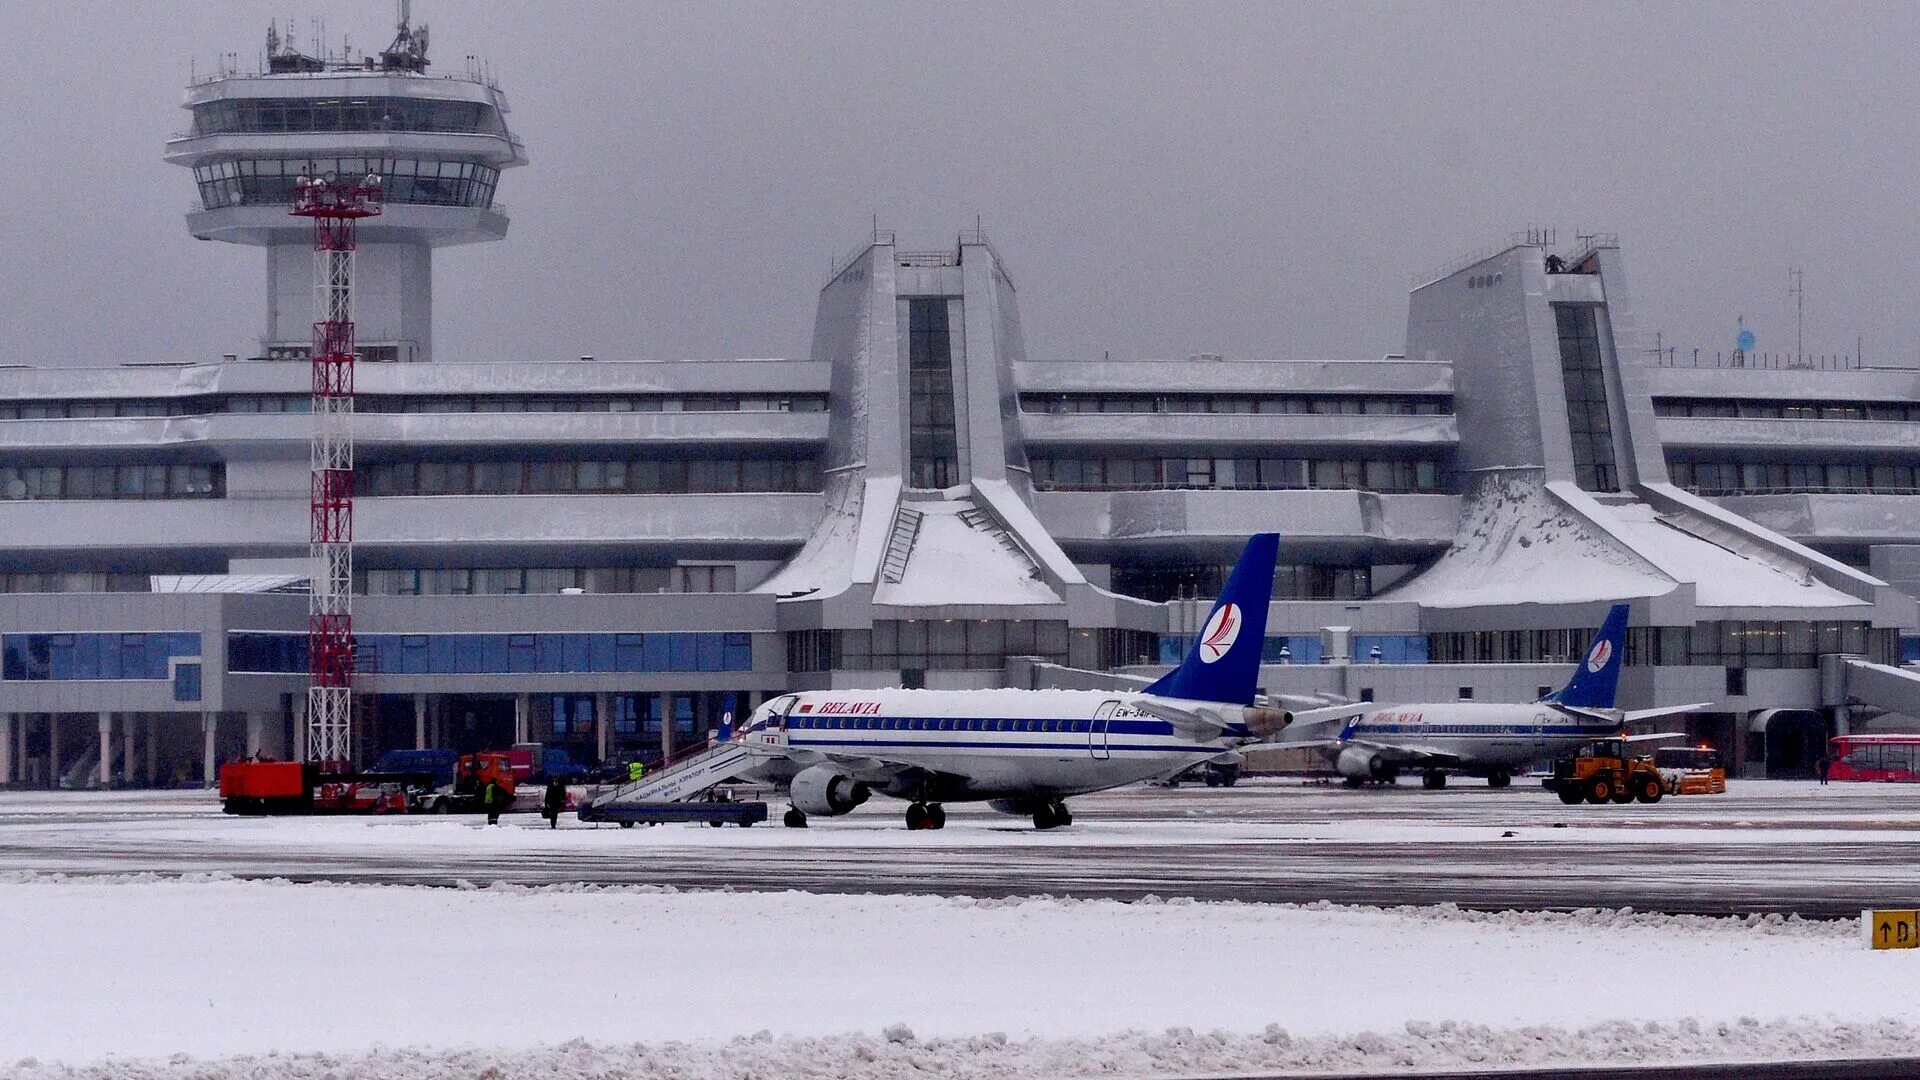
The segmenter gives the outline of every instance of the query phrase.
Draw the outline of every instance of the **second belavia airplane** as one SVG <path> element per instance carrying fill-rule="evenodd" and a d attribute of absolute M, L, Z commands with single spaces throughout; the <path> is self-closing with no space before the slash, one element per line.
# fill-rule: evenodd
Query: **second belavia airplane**
<path fill-rule="evenodd" d="M 770 700 L 756 711 L 739 737 L 751 760 L 744 775 L 786 786 L 793 803 L 784 820 L 788 826 L 804 826 L 809 815 L 845 815 L 876 791 L 906 801 L 909 828 L 941 828 L 945 819 L 942 802 L 989 800 L 1001 812 L 1029 816 L 1041 830 L 1072 824 L 1065 798 L 1172 773 L 1193 764 L 1229 755 L 1286 727 L 1290 714 L 1254 705 L 1278 545 L 1276 533 L 1251 537 L 1194 644 L 1177 669 L 1141 690 L 852 690 L 790 694 Z"/>
<path fill-rule="evenodd" d="M 1625 712 L 1614 707 L 1629 612 L 1628 604 L 1615 604 L 1567 685 L 1531 704 L 1457 702 L 1389 705 L 1343 705 L 1294 714 L 1294 726 L 1279 743 L 1320 749 L 1348 785 L 1357 787 L 1371 780 L 1392 782 L 1400 771 L 1422 771 L 1425 787 L 1443 788 L 1448 770 L 1484 776 L 1492 787 L 1507 787 L 1513 772 L 1596 739 L 1618 735 L 1627 723 L 1698 710 L 1711 702 Z M 1626 736 L 1629 742 L 1683 738 L 1678 733 Z"/>

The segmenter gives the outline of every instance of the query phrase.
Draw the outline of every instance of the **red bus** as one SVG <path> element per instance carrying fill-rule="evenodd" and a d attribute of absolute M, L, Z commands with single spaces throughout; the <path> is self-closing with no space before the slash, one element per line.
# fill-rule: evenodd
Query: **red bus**
<path fill-rule="evenodd" d="M 1829 779 L 1836 781 L 1867 781 L 1920 782 L 1920 734 L 1897 734 L 1843 735 L 1831 739 L 1829 749 Z"/>

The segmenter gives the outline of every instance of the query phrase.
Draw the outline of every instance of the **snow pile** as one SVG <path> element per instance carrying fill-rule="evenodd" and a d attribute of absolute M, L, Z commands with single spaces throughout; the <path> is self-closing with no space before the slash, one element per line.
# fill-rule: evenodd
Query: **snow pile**
<path fill-rule="evenodd" d="M 1486 914 L 1445 908 L 1391 910 L 1160 900 L 1138 902 L 677 891 L 660 887 L 419 887 L 241 882 L 210 874 L 192 880 L 11 878 L 0 882 L 9 935 L 7 977 L 0 985 L 0 1058 L 23 1076 L 461 1075 L 902 1076 L 918 1071 L 1001 1077 L 1617 1060 L 1623 1032 L 1650 1058 L 1920 1053 L 1912 1025 L 1871 1021 L 1920 996 L 1920 955 L 1867 952 L 1851 923 L 1670 917 L 1621 911 Z M 1660 973 L 1621 993 L 1568 977 L 1556 957 L 1601 955 L 1622 971 Z"/>
<path fill-rule="evenodd" d="M 1479 478 L 1463 510 L 1460 529 L 1451 548 L 1429 569 L 1380 596 L 1382 600 L 1418 602 L 1429 607 L 1467 607 L 1493 604 L 1598 602 L 1659 595 L 1672 591 L 1676 583 L 1649 562 L 1576 514 L 1545 488 L 1538 472 L 1492 473 Z"/>
<path fill-rule="evenodd" d="M 883 529 L 897 502 L 900 485 L 897 479 L 862 480 L 851 477 L 830 477 L 825 516 L 802 547 L 789 562 L 751 591 L 781 595 L 804 593 L 811 600 L 844 592 L 856 578 L 856 564 L 876 542 L 870 534 Z"/>
<path fill-rule="evenodd" d="M 875 594 L 875 604 L 906 606 L 957 604 L 1028 605 L 1061 603 L 1061 598 L 1034 576 L 1035 567 L 1025 554 L 1001 544 L 998 528 L 988 523 L 976 528 L 960 516 L 963 512 L 978 509 L 970 500 L 913 502 L 910 507 L 923 515 L 901 582 L 879 584 Z"/>
<path fill-rule="evenodd" d="M 189 1056 L 67 1065 L 21 1060 L 9 1073 L 18 1080 L 104 1080 L 133 1077 L 155 1080 L 249 1080 L 268 1076 L 293 1080 L 372 1080 L 400 1076 L 454 1080 L 481 1078 L 680 1080 L 771 1077 L 861 1080 L 917 1080 L 930 1076 L 997 1078 L 1001 1080 L 1052 1077 L 1144 1077 L 1262 1071 L 1337 1074 L 1358 1071 L 1566 1065 L 1886 1058 L 1920 1055 L 1920 1026 L 1890 1019 L 1859 1023 L 1805 1020 L 1761 1021 L 1749 1017 L 1727 1022 L 1609 1022 L 1577 1028 L 1550 1026 L 1498 1029 L 1475 1024 L 1409 1022 L 1394 1030 L 1297 1037 L 1277 1022 L 1251 1034 L 1173 1026 L 1157 1032 L 1132 1031 L 1085 1039 L 1010 1038 L 1004 1033 L 921 1040 L 906 1024 L 892 1024 L 877 1035 L 777 1036 L 766 1030 L 725 1040 L 598 1045 L 581 1039 L 528 1049 L 382 1049 L 356 1054 L 264 1054 L 200 1061 Z"/>

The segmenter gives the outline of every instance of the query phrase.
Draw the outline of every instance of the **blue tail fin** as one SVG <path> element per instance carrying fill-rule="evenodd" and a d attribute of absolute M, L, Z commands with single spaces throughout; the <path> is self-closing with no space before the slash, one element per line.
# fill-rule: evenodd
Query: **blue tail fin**
<path fill-rule="evenodd" d="M 1179 667 L 1146 688 L 1147 693 L 1183 699 L 1249 705 L 1255 697 L 1277 557 L 1278 534 L 1268 533 L 1251 536 L 1207 620 Z"/>
<path fill-rule="evenodd" d="M 1623 662 L 1624 640 L 1630 606 L 1615 603 L 1570 681 L 1557 691 L 1542 700 L 1574 707 L 1614 708 L 1619 673 Z"/>

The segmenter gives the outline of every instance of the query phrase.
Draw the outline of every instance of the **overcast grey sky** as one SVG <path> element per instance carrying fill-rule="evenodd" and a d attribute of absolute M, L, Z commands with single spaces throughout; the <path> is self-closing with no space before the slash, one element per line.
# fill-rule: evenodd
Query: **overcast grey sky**
<path fill-rule="evenodd" d="M 533 162 L 500 184 L 514 223 L 508 240 L 437 255 L 436 354 L 444 360 L 806 355 L 816 294 L 831 259 L 865 237 L 873 212 L 911 248 L 945 246 L 978 212 L 1012 270 L 1035 359 L 1223 353 L 1235 358 L 1368 358 L 1400 349 L 1412 275 L 1534 223 L 1620 233 L 1647 329 L 1682 347 L 1730 348 L 1737 314 L 1774 350 L 1794 347 L 1787 267 L 1805 268 L 1809 351 L 1848 351 L 1862 332 L 1869 356 L 1920 352 L 1912 262 L 1920 93 L 1913 52 L 1920 9 L 1911 4 L 1504 4 L 1332 5 L 492 3 L 416 0 L 442 70 L 477 52 L 494 64 Z M 233 52 L 254 63 L 270 17 L 325 18 L 331 38 L 377 48 L 392 33 L 390 0 L 196 0 L 192 4 L 0 0 L 7 60 L 0 68 L 0 249 L 5 255 L 0 363 L 103 364 L 125 357 L 202 358 L 252 349 L 263 324 L 263 258 L 259 250 L 191 240 L 181 220 L 194 195 L 188 172 L 159 160 L 193 61 Z"/>

